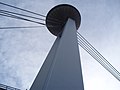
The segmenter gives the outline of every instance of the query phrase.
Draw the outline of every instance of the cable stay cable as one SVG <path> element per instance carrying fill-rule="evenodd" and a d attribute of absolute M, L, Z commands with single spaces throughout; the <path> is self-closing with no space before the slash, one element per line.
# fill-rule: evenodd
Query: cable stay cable
<path fill-rule="evenodd" d="M 119 80 L 118 77 L 119 76 L 115 76 L 117 75 L 113 72 L 115 71 L 110 71 L 111 69 L 108 67 L 106 67 L 106 64 L 102 62 L 101 62 L 100 58 L 96 57 L 96 55 L 89 50 L 84 44 L 84 43 L 79 41 L 78 44 L 86 51 L 96 60 L 103 66 L 104 66 L 104 68 L 110 72 L 114 77 Z M 112 72 L 113 73 L 111 73 L 111 72 Z"/>
<path fill-rule="evenodd" d="M 36 15 L 44 17 L 47 17 L 41 14 L 35 13 L 37 12 L 33 12 L 29 10 L 28 10 L 18 7 L 8 4 L 4 3 L 5 2 L 0 2 L 0 4 L 6 6 L 16 9 L 30 13 Z"/>
<path fill-rule="evenodd" d="M 28 18 L 37 19 L 37 20 L 42 20 L 42 21 L 45 21 L 45 19 L 37 18 L 37 17 L 33 17 L 34 16 L 24 15 L 24 14 L 19 14 L 19 13 L 11 12 L 11 11 L 2 10 L 2 9 L 0 9 L 0 13 L 4 14 L 3 13 L 8 15 L 12 15 L 13 16 L 13 15 L 16 16 L 16 15 L 19 15 L 17 16 L 18 18 L 19 16 L 28 17 Z M 55 21 L 51 21 L 49 20 L 49 22 L 56 23 Z M 60 22 L 57 22 L 58 24 L 61 24 Z M 5 16 L 6 16 L 6 15 Z M 63 22 L 62 22 L 63 23 Z M 51 26 L 50 27 L 51 27 Z"/>
<path fill-rule="evenodd" d="M 81 44 L 79 40 L 79 44 L 83 49 L 84 49 L 96 60 L 98 61 L 98 59 L 97 59 L 92 55 L 89 53 L 88 50 L 85 49 L 86 48 L 81 45 L 80 44 Z M 91 49 L 87 47 L 85 42 L 83 41 L 81 42 L 89 49 Z M 108 67 L 106 68 L 104 64 L 103 66 L 100 62 L 99 60 L 99 62 L 103 67 L 104 65 L 104 68 L 108 69 Z M 96 56 L 93 52 L 93 51 L 90 50 L 90 52 L 91 52 Z M 120 77 L 119 74 L 115 73 L 116 74 Z M 113 74 L 113 72 L 109 72 L 112 74 Z M 98 55 L 97 57 L 99 58 Z M 105 64 L 103 61 L 102 62 Z M 116 76 L 115 74 L 114 76 Z M 111 68 L 110 67 L 110 69 L 111 69 Z M 109 69 L 109 71 L 110 71 L 110 70 Z M 115 71 L 114 70 L 114 72 L 115 72 Z M 117 76 L 117 78 L 118 78 L 118 77 Z M 119 79 L 120 81 L 120 78 Z"/>
<path fill-rule="evenodd" d="M 78 44 L 86 51 L 96 60 L 107 70 L 117 79 L 120 81 L 120 75 L 118 71 L 116 72 L 115 68 L 112 66 L 111 68 L 111 65 L 105 62 L 104 61 L 101 57 L 102 56 L 96 55 L 96 54 L 88 45 L 85 41 L 84 39 L 83 41 L 83 37 L 81 40 L 81 37 L 77 36 L 78 38 Z M 114 69 L 113 70 L 113 68 L 114 68 Z"/>
<path fill-rule="evenodd" d="M 42 17 L 47 17 L 41 14 L 39 14 L 35 12 L 33 12 L 29 10 L 27 10 L 19 7 L 13 6 L 14 5 L 7 4 L 3 2 L 0 2 L 1 5 L 4 5 L 15 9 L 17 9 L 22 11 L 24 11 L 35 15 L 42 16 Z M 57 23 L 65 23 L 64 21 L 58 20 L 59 19 L 51 18 L 50 16 L 48 20 L 48 22 L 53 22 L 53 23 L 56 23 L 57 22 Z M 35 19 L 36 18 L 36 19 L 39 19 L 42 20 L 43 19 L 37 18 L 37 17 L 29 16 L 29 15 L 23 15 L 21 14 L 23 16 L 25 16 L 26 17 L 27 16 L 27 17 L 30 17 Z M 10 12 L 10 13 L 14 13 L 15 14 L 14 12 Z M 17 15 L 18 13 L 16 13 Z M 43 20 L 45 21 L 44 19 Z M 20 15 L 20 14 L 19 14 Z"/>
<path fill-rule="evenodd" d="M 32 20 L 21 17 L 10 13 L 2 11 L 0 11 L 0 15 L 3 16 L 13 18 L 23 20 L 27 21 L 32 22 L 43 25 L 45 25 L 47 24 L 43 23 Z M 59 27 L 60 22 L 59 24 L 58 22 L 58 25 L 54 26 L 52 25 L 48 25 L 46 26 L 49 27 Z M 55 23 L 54 20 L 53 22 Z M 14 12 L 13 11 L 13 13 L 14 13 Z"/>
<path fill-rule="evenodd" d="M 116 72 L 117 73 L 120 75 L 120 74 L 108 61 L 95 49 L 83 36 L 78 32 L 77 31 L 78 36 L 85 42 L 86 42 L 86 43 L 95 54 L 96 52 L 96 56 L 97 54 L 103 61 L 104 62 L 108 64 L 110 67 L 111 65 L 111 69 L 112 67 Z"/>
<path fill-rule="evenodd" d="M 1 14 L 2 13 L 6 13 L 16 15 L 22 16 L 34 19 L 45 21 L 45 19 L 35 17 L 23 14 L 13 12 L 5 10 L 0 9 Z"/>
<path fill-rule="evenodd" d="M 115 72 L 119 74 L 120 76 L 120 74 L 108 61 L 95 49 L 83 36 L 79 33 L 78 33 L 80 38 L 86 42 L 86 43 L 95 54 L 101 58 L 102 61 L 103 59 L 103 62 L 107 63 L 111 68 L 115 70 Z"/>
<path fill-rule="evenodd" d="M 6 29 L 27 29 L 32 28 L 36 28 L 45 27 L 43 26 L 23 26 L 19 27 L 0 27 L 1 30 L 0 31 L 3 29 L 3 30 Z"/>
<path fill-rule="evenodd" d="M 96 60 L 107 70 L 116 78 L 119 80 L 120 80 L 119 76 L 120 77 L 112 68 L 111 70 L 111 67 L 107 65 L 107 64 L 102 61 L 100 57 L 96 56 L 96 54 L 92 52 L 91 51 L 84 43 L 85 42 L 79 41 L 78 44 L 86 51 Z M 81 44 L 82 42 L 82 46 Z"/>
<path fill-rule="evenodd" d="M 16 15 L 26 17 L 34 19 L 39 20 L 45 21 L 45 19 L 40 18 L 36 17 L 23 14 L 13 12 L 5 10 L 0 9 L 0 13 L 6 13 Z M 59 25 L 60 24 L 65 22 L 59 22 L 54 20 L 56 19 L 51 19 L 53 20 L 48 20 L 48 22 L 56 23 L 56 21 Z"/>
<path fill-rule="evenodd" d="M 28 19 L 18 16 L 6 13 L 0 13 L 1 16 L 10 17 L 11 18 L 18 19 L 31 22 L 43 25 L 47 25 L 46 24 L 32 20 Z"/>
<path fill-rule="evenodd" d="M 3 16 L 16 19 L 27 21 L 39 24 L 44 25 L 45 25 L 47 24 L 35 21 L 21 17 L 11 14 L 9 14 L 4 12 L 0 12 L 0 16 Z M 49 25 L 46 27 L 59 27 L 59 25 L 53 26 L 54 25 Z M 2 28 L 1 27 L 1 29 L 2 29 Z"/>
<path fill-rule="evenodd" d="M 86 46 L 85 48 L 84 45 L 80 42 L 77 43 L 86 51 L 96 60 L 109 72 L 119 81 L 120 81 L 120 79 L 118 75 L 115 75 L 117 74 L 113 72 L 115 71 L 111 71 L 111 69 L 110 68 L 105 66 L 103 62 L 100 61 L 98 57 L 97 57 L 87 49 L 86 50 Z"/>

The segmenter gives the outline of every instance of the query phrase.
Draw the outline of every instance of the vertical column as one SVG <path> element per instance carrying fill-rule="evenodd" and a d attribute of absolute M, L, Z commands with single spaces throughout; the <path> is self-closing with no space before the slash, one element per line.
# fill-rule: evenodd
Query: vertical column
<path fill-rule="evenodd" d="M 79 55 L 79 50 L 77 41 L 76 28 L 75 21 L 69 18 L 63 30 L 61 37 L 57 37 L 57 38 L 54 44 L 45 61 L 43 65 L 34 82 L 30 90 L 84 90 L 83 83 L 82 73 L 80 59 Z"/>

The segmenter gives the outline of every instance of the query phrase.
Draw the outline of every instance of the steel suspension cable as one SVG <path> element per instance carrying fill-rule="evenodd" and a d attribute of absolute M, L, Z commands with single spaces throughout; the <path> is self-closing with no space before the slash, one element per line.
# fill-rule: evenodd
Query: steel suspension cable
<path fill-rule="evenodd" d="M 24 29 L 22 28 L 26 29 L 31 28 L 36 28 L 45 27 L 43 26 L 24 26 L 20 27 L 0 27 L 1 30 L 0 31 L 6 29 Z"/>
<path fill-rule="evenodd" d="M 96 55 L 100 57 L 103 62 L 107 63 L 110 67 L 116 71 L 116 74 L 117 72 L 120 76 L 120 73 L 107 61 L 95 48 L 82 36 L 78 31 L 77 33 L 79 37 L 80 38 L 87 44 L 85 45 L 89 45 L 88 46 Z"/>
<path fill-rule="evenodd" d="M 28 10 L 18 7 L 4 3 L 5 2 L 0 2 L 0 4 L 6 6 L 16 9 L 30 13 L 36 15 L 44 17 L 47 17 L 41 14 L 35 13 L 37 12 L 33 12 L 29 10 Z"/>
<path fill-rule="evenodd" d="M 86 51 L 96 60 L 107 70 L 116 78 L 119 80 L 120 80 L 118 76 L 119 75 L 115 73 L 113 69 L 112 71 L 111 69 L 107 64 L 100 60 L 102 59 L 94 54 L 96 53 L 91 52 L 91 51 L 85 44 L 85 43 L 80 40 L 79 42 L 78 40 L 78 44 Z"/>
<path fill-rule="evenodd" d="M 96 60 L 103 66 L 104 66 L 105 69 L 109 71 L 115 78 L 119 80 L 117 76 L 116 78 L 116 74 L 112 71 L 109 70 L 112 70 L 108 67 L 106 67 L 106 65 L 102 62 L 100 61 L 102 60 L 98 60 L 101 58 L 96 57 L 96 55 L 89 50 L 83 43 L 84 42 L 80 42 L 79 40 L 78 44 L 86 51 Z M 112 72 L 113 73 L 111 73 L 111 72 Z"/>
<path fill-rule="evenodd" d="M 22 11 L 28 12 L 28 13 L 34 14 L 34 15 L 38 15 L 38 16 L 47 17 L 41 14 L 39 14 L 35 12 L 33 12 L 29 10 L 23 9 L 23 8 L 20 8 L 12 5 L 14 5 L 7 4 L 3 2 L 0 2 L 1 5 L 4 5 L 9 7 L 14 8 L 19 10 L 22 10 Z M 57 23 L 66 23 L 63 21 L 54 18 L 51 18 L 51 17 L 48 19 L 48 22 L 53 22 L 53 23 L 56 23 L 57 22 Z M 44 19 L 38 18 L 37 17 L 29 16 L 29 15 L 23 15 L 22 13 L 21 15 L 26 17 L 26 16 L 31 18 L 34 18 L 34 19 L 39 19 L 39 20 L 42 20 L 45 21 Z M 10 13 L 14 13 L 15 14 L 14 12 L 10 12 Z M 7 11 L 8 13 L 9 11 Z M 18 13 L 16 13 L 18 15 Z M 20 14 L 19 14 L 20 15 Z"/>
<path fill-rule="evenodd" d="M 107 70 L 117 79 L 120 81 L 120 79 L 118 75 L 115 75 L 117 74 L 113 72 L 115 71 L 111 71 L 111 69 L 110 68 L 105 66 L 103 62 L 97 60 L 99 60 L 99 58 L 95 56 L 93 55 L 95 54 L 93 54 L 82 45 L 81 46 L 81 42 L 78 42 L 79 45 L 86 51 L 96 60 L 106 69 Z"/>
<path fill-rule="evenodd" d="M 2 16 L 13 18 L 22 20 L 31 22 L 43 25 L 47 25 L 46 24 L 32 20 L 28 19 L 18 16 L 6 13 L 2 13 L 4 12 L 0 13 L 1 17 Z"/>
<path fill-rule="evenodd" d="M 2 2 L 0 2 L 0 4 L 6 6 L 19 10 L 23 11 L 36 15 L 44 17 L 46 17 L 46 16 L 32 11 L 28 10 L 18 7 L 12 5 Z M 49 17 L 48 22 L 52 22 L 57 23 L 55 22 L 60 23 L 64 23 L 66 22 L 53 18 Z M 36 18 L 37 19 L 35 16 L 34 19 Z M 32 15 L 31 17 L 33 17 Z M 25 16 L 25 15 L 24 14 L 24 16 Z M 27 14 L 27 16 L 28 16 L 28 15 Z"/>
<path fill-rule="evenodd" d="M 100 56 L 97 56 L 95 52 L 94 53 L 92 49 L 91 51 L 91 49 L 82 38 L 81 40 L 81 37 L 78 37 L 78 44 L 86 51 L 96 60 L 107 70 L 117 79 L 120 81 L 120 76 L 118 71 L 118 73 L 112 68 L 111 67 L 111 66 L 104 62 L 103 61 Z"/>
<path fill-rule="evenodd" d="M 16 15 L 22 16 L 34 19 L 45 21 L 45 19 L 35 17 L 23 14 L 13 12 L 5 10 L 0 9 L 1 14 L 2 13 L 6 13 Z"/>
<path fill-rule="evenodd" d="M 3 16 L 14 18 L 18 19 L 27 20 L 28 22 L 28 20 L 31 22 L 32 21 L 33 23 L 33 20 L 29 20 L 30 19 L 22 18 L 25 17 L 26 17 L 34 19 L 38 19 L 44 21 L 45 21 L 45 19 L 41 19 L 41 18 L 34 17 L 27 15 L 17 13 L 4 10 L 1 10 L 0 8 L 0 15 Z M 57 23 L 55 22 L 57 21 L 52 20 L 54 21 L 50 21 L 51 20 L 47 21 L 50 22 Z M 40 22 L 34 21 L 35 23 L 39 23 L 40 25 Z M 61 23 L 61 22 L 57 22 L 58 24 L 62 24 Z M 54 27 L 52 26 L 47 26 L 50 27 Z M 22 17 L 19 16 L 24 16 Z M 64 23 L 63 21 L 62 23 Z M 44 25 L 46 25 L 45 23 Z M 58 26 L 60 25 L 56 25 Z M 41 22 L 41 24 L 42 24 L 42 23 Z"/>

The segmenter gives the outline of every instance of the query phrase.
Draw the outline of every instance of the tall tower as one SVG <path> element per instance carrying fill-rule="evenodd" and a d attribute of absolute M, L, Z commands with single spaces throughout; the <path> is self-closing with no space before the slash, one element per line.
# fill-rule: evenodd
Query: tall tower
<path fill-rule="evenodd" d="M 81 66 L 79 50 L 78 45 L 77 36 L 76 32 L 80 25 L 81 19 L 81 17 L 79 11 L 74 7 L 70 5 L 64 4 L 60 5 L 59 5 L 51 9 L 48 13 L 46 19 L 46 25 L 48 29 L 53 35 L 57 36 L 57 38 L 54 43 L 39 72 L 30 89 L 31 90 L 84 90 L 83 83 L 82 73 Z"/>

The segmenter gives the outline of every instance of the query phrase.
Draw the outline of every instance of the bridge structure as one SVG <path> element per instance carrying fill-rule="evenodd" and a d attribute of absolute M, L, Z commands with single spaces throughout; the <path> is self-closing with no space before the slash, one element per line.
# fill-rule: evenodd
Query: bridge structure
<path fill-rule="evenodd" d="M 103 57 L 87 40 L 78 32 L 77 31 L 80 26 L 81 22 L 81 16 L 79 12 L 74 6 L 66 4 L 63 4 L 56 6 L 49 11 L 46 18 L 46 24 L 45 24 L 31 20 L 19 17 L 18 16 L 16 17 L 13 15 L 11 14 L 14 14 L 27 17 L 36 19 L 37 18 L 33 17 L 16 13 L 3 11 L 0 15 L 4 16 L 11 17 L 10 15 L 12 15 L 12 18 L 15 18 L 24 20 L 47 26 L 48 30 L 54 35 L 57 37 L 54 43 L 45 60 L 36 77 L 31 87 L 30 86 L 30 90 L 84 90 L 83 78 L 82 73 L 81 63 L 79 49 L 78 45 L 79 45 L 86 51 L 97 61 L 108 71 L 119 81 L 120 81 L 120 73 Z M 21 90 L 16 88 L 15 88 L 0 84 L 0 90 Z M 0 2 L 0 4 L 6 5 L 14 8 L 29 12 L 30 13 L 36 14 L 36 13 L 13 6 L 6 4 Z M 1 29 L 22 28 L 20 27 L 6 27 L 4 28 L 0 28 Z M 26 28 L 30 28 L 28 27 L 23 27 Z"/>
<path fill-rule="evenodd" d="M 49 53 L 36 78 L 33 84 L 30 89 L 31 90 L 84 90 L 83 83 L 82 73 L 79 50 L 78 45 L 77 37 L 77 33 L 76 32 L 80 25 L 81 19 L 81 18 L 80 14 L 76 8 L 70 5 L 62 4 L 63 5 L 59 5 L 51 9 L 48 14 L 46 20 L 46 25 L 48 29 L 53 35 L 57 36 L 57 37 Z M 53 18 L 52 22 L 48 21 Z M 55 21 L 57 22 L 54 22 Z"/>
<path fill-rule="evenodd" d="M 46 21 L 46 25 L 48 29 L 53 35 L 57 36 L 57 37 L 48 55 L 41 68 L 32 85 L 30 89 L 31 90 L 84 90 L 83 78 L 82 73 L 81 63 L 79 51 L 78 46 L 79 45 L 86 51 L 97 61 L 108 71 L 117 79 L 120 81 L 120 73 L 103 57 L 87 40 L 79 33 L 77 31 L 80 25 L 81 21 L 81 16 L 78 10 L 74 7 L 70 5 L 64 4 L 56 6 L 49 11 L 47 15 Z"/>

